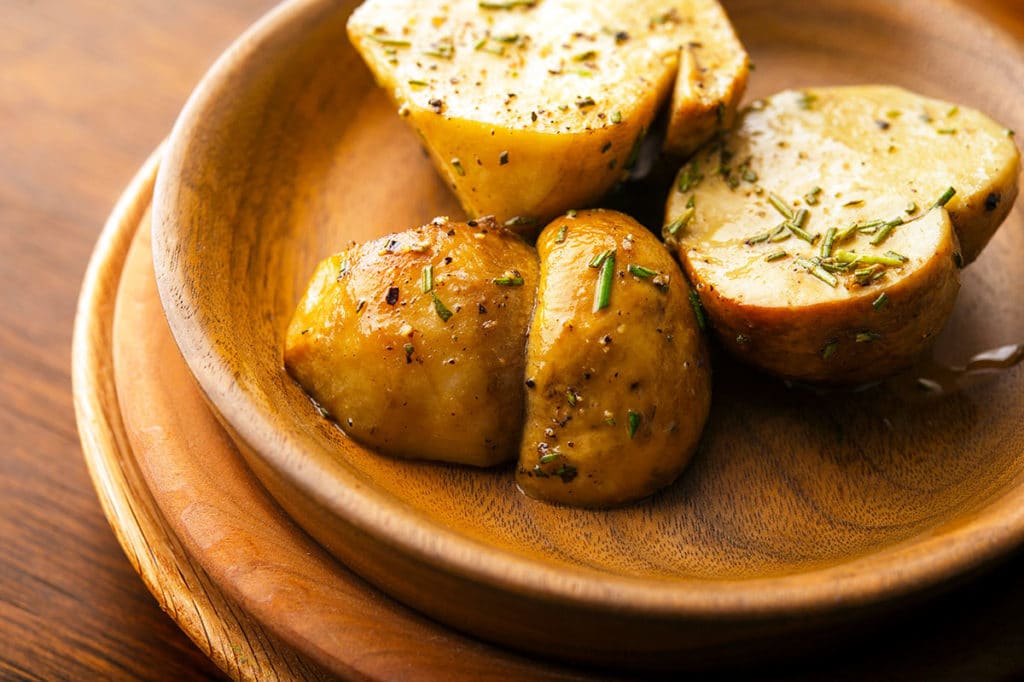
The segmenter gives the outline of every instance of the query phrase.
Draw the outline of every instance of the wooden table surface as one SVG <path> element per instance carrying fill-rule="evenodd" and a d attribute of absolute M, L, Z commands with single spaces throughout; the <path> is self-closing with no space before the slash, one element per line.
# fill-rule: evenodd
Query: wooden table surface
<path fill-rule="evenodd" d="M 274 4 L 272 0 L 134 0 L 130 3 L 101 0 L 0 0 L 0 433 L 4 443 L 0 451 L 0 679 L 219 679 L 221 674 L 159 608 L 122 553 L 104 517 L 86 471 L 75 426 L 69 372 L 72 326 L 78 292 L 90 253 L 108 213 L 124 184 L 169 130 L 190 89 L 233 38 Z M 939 632 L 936 646 L 957 649 L 948 679 L 1012 679 L 1024 675 L 1024 551 L 1000 567 L 942 599 L 941 605 L 958 623 Z M 1024 4 L 1019 0 L 973 0 L 973 4 L 1024 39 Z M 913 677 L 913 662 L 894 663 L 894 673 Z"/>

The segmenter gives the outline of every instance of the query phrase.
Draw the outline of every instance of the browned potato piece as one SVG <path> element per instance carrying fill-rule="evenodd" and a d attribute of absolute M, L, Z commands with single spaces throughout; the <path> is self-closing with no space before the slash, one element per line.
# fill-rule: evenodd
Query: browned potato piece
<path fill-rule="evenodd" d="M 357 246 L 320 263 L 288 329 L 284 359 L 287 370 L 351 437 L 369 447 L 393 456 L 489 466 L 514 458 L 523 417 L 525 337 L 539 276 L 535 251 L 515 235 L 487 220 L 463 224 L 440 218 L 427 225 Z"/>
<path fill-rule="evenodd" d="M 815 382 L 855 384 L 874 381 L 908 365 L 929 346 L 951 313 L 959 287 L 959 268 L 974 258 L 1006 215 L 1017 194 L 1020 155 L 1006 130 L 980 113 L 890 87 L 866 86 L 783 92 L 746 110 L 736 130 L 703 149 L 681 170 L 668 202 L 664 237 L 677 251 L 724 345 L 749 363 L 785 377 Z"/>
<path fill-rule="evenodd" d="M 710 374 L 704 339 L 689 301 L 689 289 L 675 261 L 655 237 L 630 217 L 613 211 L 593 210 L 559 218 L 546 227 L 537 243 L 541 266 L 538 298 L 527 346 L 527 411 L 516 481 L 530 497 L 578 506 L 607 507 L 642 498 L 675 480 L 692 456 L 709 412 Z"/>
<path fill-rule="evenodd" d="M 530 224 L 532 232 L 566 209 L 594 203 L 622 178 L 661 106 L 671 97 L 674 110 L 665 144 L 676 152 L 692 150 L 732 118 L 747 80 L 748 59 L 717 0 L 644 0 L 597 2 L 590 0 L 544 0 L 540 2 L 480 2 L 476 0 L 367 0 L 352 14 L 348 26 L 351 41 L 407 122 L 419 133 L 436 166 L 469 215 L 495 214 L 499 220 Z"/>

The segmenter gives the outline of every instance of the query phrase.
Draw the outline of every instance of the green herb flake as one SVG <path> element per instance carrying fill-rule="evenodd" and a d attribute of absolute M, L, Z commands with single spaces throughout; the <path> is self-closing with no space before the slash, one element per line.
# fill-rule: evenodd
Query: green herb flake
<path fill-rule="evenodd" d="M 855 338 L 857 343 L 869 343 L 881 339 L 881 335 L 875 332 L 871 331 L 865 331 L 857 334 Z"/>
<path fill-rule="evenodd" d="M 772 262 L 786 258 L 789 254 L 784 250 L 779 250 L 769 254 L 765 257 L 765 261 Z"/>
<path fill-rule="evenodd" d="M 540 464 L 547 464 L 557 460 L 561 457 L 561 453 L 549 453 L 542 455 L 539 459 Z"/>
<path fill-rule="evenodd" d="M 627 269 L 631 274 L 641 279 L 647 279 L 658 274 L 657 271 L 638 265 L 630 264 Z"/>
<path fill-rule="evenodd" d="M 940 207 L 944 207 L 953 197 L 956 193 L 955 188 L 949 187 L 943 193 L 934 203 L 931 207 L 933 209 Z"/>
<path fill-rule="evenodd" d="M 805 269 L 810 274 L 831 287 L 835 288 L 838 284 L 838 279 L 821 266 L 820 262 L 817 262 L 803 258 L 799 258 L 795 260 L 799 266 Z"/>
<path fill-rule="evenodd" d="M 913 215 L 918 211 L 918 207 L 915 202 L 911 201 L 906 206 L 904 210 L 908 215 Z"/>
<path fill-rule="evenodd" d="M 689 301 L 694 311 L 700 331 L 706 331 L 707 327 L 707 320 L 705 311 L 702 303 L 696 291 L 690 288 L 689 295 Z"/>
<path fill-rule="evenodd" d="M 641 413 L 629 409 L 627 420 L 628 424 L 627 429 L 629 437 L 632 441 L 639 427 L 641 420 Z"/>
<path fill-rule="evenodd" d="M 611 250 L 606 252 L 601 264 L 601 271 L 598 280 L 593 309 L 595 313 L 609 306 L 614 275 L 616 256 L 616 250 Z"/>
<path fill-rule="evenodd" d="M 575 406 L 580 398 L 579 394 L 577 394 L 573 388 L 567 388 L 566 395 L 567 401 L 570 406 Z"/>
<path fill-rule="evenodd" d="M 886 307 L 889 301 L 888 295 L 884 292 L 883 292 L 873 301 L 872 306 L 874 310 L 879 311 Z"/>
<path fill-rule="evenodd" d="M 413 344 L 407 342 L 404 346 L 404 350 L 407 364 L 411 364 L 412 360 L 412 356 L 415 351 Z"/>
<path fill-rule="evenodd" d="M 554 243 L 562 243 L 566 240 L 567 226 L 563 224 L 559 229 Z"/>
<path fill-rule="evenodd" d="M 463 167 L 459 158 L 452 158 L 450 162 L 453 167 L 459 176 L 465 176 L 466 174 L 464 167 Z"/>
<path fill-rule="evenodd" d="M 782 198 L 775 194 L 770 192 L 768 196 L 768 201 L 781 215 L 789 220 L 793 220 L 794 214 L 791 209 Z"/>
<path fill-rule="evenodd" d="M 827 343 L 823 348 L 821 352 L 821 356 L 823 360 L 827 361 L 834 355 L 837 350 L 839 343 L 837 340 L 832 340 Z"/>
<path fill-rule="evenodd" d="M 425 87 L 429 85 L 428 81 L 423 80 L 415 79 L 408 80 L 408 84 L 415 87 Z"/>
<path fill-rule="evenodd" d="M 613 124 L 620 124 L 622 121 L 622 115 L 620 111 L 616 111 L 611 114 L 610 119 Z"/>
<path fill-rule="evenodd" d="M 695 209 L 691 206 L 685 210 L 683 214 L 668 224 L 664 226 L 662 230 L 663 238 L 668 241 L 676 237 L 681 230 L 691 221 L 695 214 Z"/>
<path fill-rule="evenodd" d="M 433 265 L 428 265 L 423 268 L 422 285 L 424 294 L 432 291 L 434 286 Z"/>
<path fill-rule="evenodd" d="M 813 206 L 818 204 L 819 200 L 819 196 L 823 190 L 820 187 L 816 186 L 806 194 L 803 197 L 806 204 Z"/>
<path fill-rule="evenodd" d="M 889 250 L 884 255 L 887 257 L 895 259 L 902 263 L 906 263 L 909 259 L 908 257 L 897 252 Z"/>
<path fill-rule="evenodd" d="M 431 291 L 431 296 L 436 313 L 444 322 L 446 322 L 454 315 L 437 296 Z"/>
<path fill-rule="evenodd" d="M 516 271 L 510 271 L 505 273 L 500 277 L 495 278 L 492 280 L 494 284 L 501 286 L 521 286 L 525 283 L 523 277 Z"/>
<path fill-rule="evenodd" d="M 384 35 L 370 35 L 370 38 L 383 45 L 398 47 L 406 47 L 411 46 L 411 42 L 406 39 L 397 38 Z"/>
<path fill-rule="evenodd" d="M 837 233 L 838 231 L 836 227 L 830 227 L 826 232 L 824 239 L 820 248 L 819 254 L 821 258 L 827 258 L 831 256 L 832 251 Z"/>
<path fill-rule="evenodd" d="M 693 159 L 680 173 L 676 185 L 678 193 L 686 193 L 699 184 L 703 178 L 703 175 L 699 173 L 699 168 L 697 160 Z"/>
<path fill-rule="evenodd" d="M 592 259 L 588 264 L 588 267 L 593 268 L 599 268 L 604 262 L 611 253 L 612 251 L 610 248 L 595 255 Z"/>

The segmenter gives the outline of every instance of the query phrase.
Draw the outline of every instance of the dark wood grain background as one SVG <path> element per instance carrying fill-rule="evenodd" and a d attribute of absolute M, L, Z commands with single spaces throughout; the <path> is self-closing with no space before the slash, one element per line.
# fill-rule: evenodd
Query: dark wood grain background
<path fill-rule="evenodd" d="M 108 213 L 124 184 L 169 130 L 190 89 L 233 38 L 274 4 L 271 0 L 132 0 L 0 0 L 0 679 L 218 679 L 222 675 L 163 614 L 122 553 L 102 513 L 85 468 L 74 422 L 69 370 L 72 326 L 78 292 L 90 253 Z M 1001 566 L 936 601 L 924 616 L 907 620 L 908 643 L 918 653 L 891 661 L 892 679 L 914 679 L 917 662 L 933 656 L 950 661 L 943 679 L 1024 679 L 1024 553 L 1019 552 Z M 1019 0 L 969 1 L 1024 39 L 1024 4 Z M 850 664 L 851 679 L 890 656 L 895 647 L 867 650 Z M 828 664 L 828 677 L 839 670 Z"/>

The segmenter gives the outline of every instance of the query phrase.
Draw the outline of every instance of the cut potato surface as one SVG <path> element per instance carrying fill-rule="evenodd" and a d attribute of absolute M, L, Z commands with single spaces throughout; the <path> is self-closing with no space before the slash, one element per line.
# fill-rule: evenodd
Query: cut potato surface
<path fill-rule="evenodd" d="M 354 12 L 349 23 L 349 36 L 380 84 L 391 94 L 401 115 L 419 132 L 439 171 L 449 182 L 469 215 L 495 215 L 500 221 L 537 227 L 568 208 L 592 204 L 622 178 L 659 108 L 670 97 L 683 54 L 683 74 L 675 88 L 667 148 L 687 152 L 731 121 L 747 80 L 748 60 L 721 7 L 713 0 L 642 0 L 598 3 L 587 0 L 368 0 Z"/>
<path fill-rule="evenodd" d="M 675 479 L 693 455 L 709 411 L 710 373 L 704 339 L 689 299 L 689 288 L 675 261 L 656 238 L 633 219 L 614 211 L 590 210 L 555 219 L 541 234 L 537 244 L 541 267 L 537 305 L 531 325 L 527 349 L 527 411 L 517 475 L 518 484 L 528 495 L 550 501 L 588 507 L 612 506 L 647 496 Z"/>
<path fill-rule="evenodd" d="M 432 224 L 359 245 L 320 263 L 288 329 L 284 359 L 287 370 L 350 437 L 380 452 L 400 457 L 489 466 L 515 457 L 524 409 L 524 346 L 538 279 L 536 252 L 515 235 L 486 220 L 465 225 L 438 218 Z"/>
<path fill-rule="evenodd" d="M 891 87 L 865 86 L 783 92 L 744 111 L 737 129 L 703 149 L 681 169 L 668 203 L 664 237 L 677 251 L 723 343 L 739 356 L 778 375 L 809 381 L 855 383 L 873 381 L 911 363 L 930 343 L 951 313 L 959 286 L 958 269 L 975 258 L 1008 213 L 1017 193 L 1019 154 L 1008 131 L 981 113 Z"/>

